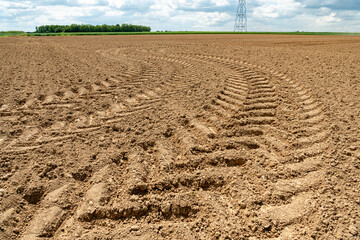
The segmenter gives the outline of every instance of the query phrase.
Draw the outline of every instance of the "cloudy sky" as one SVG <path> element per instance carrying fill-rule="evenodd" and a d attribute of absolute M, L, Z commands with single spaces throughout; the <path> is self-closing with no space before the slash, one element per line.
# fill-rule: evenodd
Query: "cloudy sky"
<path fill-rule="evenodd" d="M 36 26 L 50 24 L 69 24 L 73 23 L 94 24 L 106 24 L 129 23 L 149 26 L 154 30 L 211 30 L 232 31 L 236 12 L 237 0 L 45 0 L 18 0 L 14 1 L 0 0 L 0 31 L 11 30 L 17 30 L 34 31 Z M 247 6 L 248 10 L 248 31 L 341 31 L 360 32 L 360 0 L 248 0 Z"/>

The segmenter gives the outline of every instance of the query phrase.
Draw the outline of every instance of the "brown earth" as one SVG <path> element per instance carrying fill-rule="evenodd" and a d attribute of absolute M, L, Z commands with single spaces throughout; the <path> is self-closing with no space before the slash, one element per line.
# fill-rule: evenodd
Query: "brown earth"
<path fill-rule="evenodd" d="M 235 239 L 360 239 L 360 130 L 360 37 L 233 35 L 185 35 L 172 36 L 15 37 L 0 39 L 0 239 Z"/>

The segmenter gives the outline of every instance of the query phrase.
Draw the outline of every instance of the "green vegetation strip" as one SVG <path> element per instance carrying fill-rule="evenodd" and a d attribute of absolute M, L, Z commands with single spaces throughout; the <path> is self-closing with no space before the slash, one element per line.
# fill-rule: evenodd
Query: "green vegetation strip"
<path fill-rule="evenodd" d="M 30 32 L 26 33 L 22 32 L 0 32 L 0 36 L 73 36 L 96 35 L 161 35 L 182 34 L 264 34 L 268 35 L 272 34 L 277 35 L 330 35 L 353 36 L 360 36 L 360 33 L 336 32 L 235 32 L 203 31 L 165 31 L 161 32 L 78 32 L 48 33 L 36 33 Z"/>
<path fill-rule="evenodd" d="M 16 36 L 26 35 L 25 34 L 25 32 L 21 31 L 0 31 L 0 37 Z"/>

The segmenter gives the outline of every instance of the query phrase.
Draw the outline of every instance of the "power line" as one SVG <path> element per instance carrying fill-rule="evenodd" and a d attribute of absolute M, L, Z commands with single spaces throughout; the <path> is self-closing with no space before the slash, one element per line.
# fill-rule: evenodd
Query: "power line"
<path fill-rule="evenodd" d="M 234 32 L 247 32 L 247 13 L 246 4 L 246 0 L 238 0 L 238 6 L 237 11 L 234 28 Z"/>

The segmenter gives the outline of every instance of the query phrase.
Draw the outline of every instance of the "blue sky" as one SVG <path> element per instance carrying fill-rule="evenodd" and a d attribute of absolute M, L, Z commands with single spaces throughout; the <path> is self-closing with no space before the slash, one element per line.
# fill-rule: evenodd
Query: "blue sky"
<path fill-rule="evenodd" d="M 237 0 L 231 0 L 110 0 L 20 0 L 16 1 L 0 0 L 0 31 L 11 30 L 17 30 L 34 31 L 35 26 L 50 24 L 69 24 L 74 23 L 95 24 L 114 24 L 129 23 L 149 26 L 154 30 L 211 30 L 232 31 L 236 12 Z M 360 32 L 360 0 L 248 0 L 248 31 L 341 31 Z"/>

